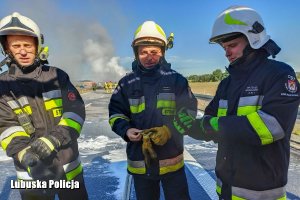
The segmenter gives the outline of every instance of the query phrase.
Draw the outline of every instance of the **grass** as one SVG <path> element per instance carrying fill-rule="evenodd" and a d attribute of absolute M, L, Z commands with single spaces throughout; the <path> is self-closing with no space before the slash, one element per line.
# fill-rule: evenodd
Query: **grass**
<path fill-rule="evenodd" d="M 198 94 L 203 94 L 210 95 L 214 96 L 218 85 L 220 83 L 218 82 L 190 82 L 189 84 L 193 93 Z"/>

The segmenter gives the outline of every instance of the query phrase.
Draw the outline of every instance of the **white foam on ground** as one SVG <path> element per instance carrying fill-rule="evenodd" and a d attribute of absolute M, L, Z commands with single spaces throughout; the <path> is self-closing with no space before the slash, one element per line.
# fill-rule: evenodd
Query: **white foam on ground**
<path fill-rule="evenodd" d="M 0 162 L 3 161 L 4 161 L 12 160 L 13 159 L 9 157 L 5 154 L 7 153 L 1 149 L 0 150 Z"/>
<path fill-rule="evenodd" d="M 78 141 L 79 149 L 81 155 L 91 155 L 95 154 L 100 153 L 106 150 L 105 148 L 109 147 L 118 146 L 124 143 L 124 140 L 121 138 L 114 138 L 112 139 L 106 136 L 99 136 L 95 138 L 85 139 L 80 138 Z"/>
<path fill-rule="evenodd" d="M 127 173 L 127 168 L 126 153 L 126 149 L 120 149 L 116 150 L 110 151 L 108 155 L 103 156 L 103 158 L 108 160 L 112 163 L 109 166 L 111 173 L 111 174 L 113 177 L 117 177 L 119 179 L 119 183 L 118 188 L 114 193 L 116 199 L 122 199 L 123 194 L 125 186 Z"/>

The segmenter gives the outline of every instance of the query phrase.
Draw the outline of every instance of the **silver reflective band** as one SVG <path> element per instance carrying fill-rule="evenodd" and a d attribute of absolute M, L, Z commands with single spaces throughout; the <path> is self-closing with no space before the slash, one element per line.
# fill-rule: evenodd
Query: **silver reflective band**
<path fill-rule="evenodd" d="M 16 171 L 17 175 L 17 178 L 23 180 L 33 180 L 32 177 L 27 173 L 29 172 L 21 171 Z"/>
<path fill-rule="evenodd" d="M 67 119 L 65 118 L 69 118 L 75 120 L 77 122 L 82 126 L 84 122 L 84 120 L 77 114 L 73 112 L 65 112 L 64 114 L 63 112 L 62 118 Z"/>
<path fill-rule="evenodd" d="M 7 102 L 9 105 L 13 110 L 17 108 L 20 108 L 16 101 L 14 100 L 9 101 Z"/>
<path fill-rule="evenodd" d="M 219 108 L 228 108 L 228 101 L 226 100 L 220 99 L 219 102 Z"/>
<path fill-rule="evenodd" d="M 64 165 L 63 164 L 63 168 L 65 172 L 66 173 L 67 173 L 73 170 L 77 167 L 78 167 L 78 166 L 81 162 L 79 158 L 79 156 L 77 159 L 71 162 Z"/>
<path fill-rule="evenodd" d="M 232 187 L 232 195 L 242 198 L 254 200 L 272 200 L 279 199 L 285 196 L 285 190 L 286 192 L 285 186 L 283 187 L 277 188 L 269 190 L 259 191 L 250 190 L 242 188 L 234 187 Z"/>
<path fill-rule="evenodd" d="M 13 133 L 18 132 L 25 132 L 24 128 L 21 126 L 14 126 L 9 128 L 8 128 L 0 135 L 0 139 L 1 141 L 13 134 Z"/>
<path fill-rule="evenodd" d="M 29 103 L 27 97 L 22 97 L 18 100 L 20 104 L 24 107 L 25 105 L 29 105 Z"/>
<path fill-rule="evenodd" d="M 260 110 L 259 109 L 258 114 L 261 118 L 268 129 L 271 133 L 273 137 L 273 141 L 275 141 L 283 138 L 285 134 L 283 129 L 279 123 L 276 119 L 276 118 Z"/>
<path fill-rule="evenodd" d="M 62 97 L 61 92 L 61 90 L 53 90 L 48 92 L 42 93 L 44 101 L 46 101 L 50 99 L 56 98 L 60 98 Z"/>
<path fill-rule="evenodd" d="M 145 103 L 145 98 L 143 95 L 141 98 L 137 99 L 129 99 L 129 103 L 131 106 L 135 106 L 139 105 L 143 103 Z"/>
<path fill-rule="evenodd" d="M 157 100 L 170 100 L 175 101 L 175 94 L 173 93 L 159 93 L 157 96 Z"/>
<path fill-rule="evenodd" d="M 262 103 L 264 96 L 261 96 L 257 95 L 259 96 L 254 96 L 242 97 L 239 99 L 239 103 L 238 105 L 239 107 L 244 106 L 262 106 Z"/>

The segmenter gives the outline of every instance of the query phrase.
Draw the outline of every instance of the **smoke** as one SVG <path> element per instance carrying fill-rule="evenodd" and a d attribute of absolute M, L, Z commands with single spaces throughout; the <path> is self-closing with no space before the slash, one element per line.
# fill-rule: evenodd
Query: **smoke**
<path fill-rule="evenodd" d="M 21 1 L 16 0 L 14 1 L 8 1 L 9 7 L 4 8 L 5 12 L 2 12 L 1 18 L 14 12 L 17 12 L 34 20 L 38 25 L 44 35 L 45 41 L 45 45 L 49 45 L 49 64 L 60 68 L 67 72 L 72 80 L 75 81 L 87 79 L 97 81 L 106 81 L 110 80 L 115 81 L 119 80 L 126 72 L 124 68 L 119 63 L 119 57 L 116 56 L 112 40 L 109 35 L 106 29 L 95 17 L 94 13 L 89 13 L 84 15 L 77 11 L 71 11 L 67 12 L 58 6 L 60 5 L 54 1 L 39 1 L 41 0 Z"/>
<path fill-rule="evenodd" d="M 112 56 L 113 54 L 113 47 L 111 44 L 110 40 L 107 35 L 105 29 L 98 24 L 95 24 L 89 28 L 92 30 L 90 31 L 96 33 L 94 39 L 87 39 L 84 44 L 84 48 L 83 51 L 85 60 L 92 66 L 92 70 L 97 74 L 99 79 L 104 80 L 108 78 L 111 80 L 117 80 L 126 73 L 123 67 L 119 65 L 119 57 Z"/>

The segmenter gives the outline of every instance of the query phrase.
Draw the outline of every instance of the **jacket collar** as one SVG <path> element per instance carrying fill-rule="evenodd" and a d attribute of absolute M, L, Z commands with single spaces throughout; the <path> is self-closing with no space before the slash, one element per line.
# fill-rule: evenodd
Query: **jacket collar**
<path fill-rule="evenodd" d="M 229 73 L 233 79 L 241 79 L 249 76 L 250 73 L 251 75 L 251 71 L 255 70 L 261 62 L 266 59 L 269 55 L 267 52 L 261 49 L 257 50 L 255 50 L 250 53 L 244 58 L 238 62 L 232 65 L 229 65 L 229 67 L 225 69 L 229 72 Z"/>
<path fill-rule="evenodd" d="M 141 76 L 146 76 L 153 77 L 159 76 L 162 74 L 161 71 L 169 71 L 171 68 L 171 64 L 166 61 L 164 57 L 161 57 L 159 63 L 148 69 L 142 66 L 139 61 L 135 60 L 132 64 L 132 68 L 133 72 L 134 72 Z"/>
<path fill-rule="evenodd" d="M 25 81 L 29 81 L 36 78 L 40 75 L 42 70 L 40 64 L 41 63 L 36 63 L 36 62 L 30 66 L 29 66 L 25 68 L 21 68 L 16 64 L 12 62 L 13 63 L 10 63 L 8 71 L 8 75 L 17 80 Z"/>

